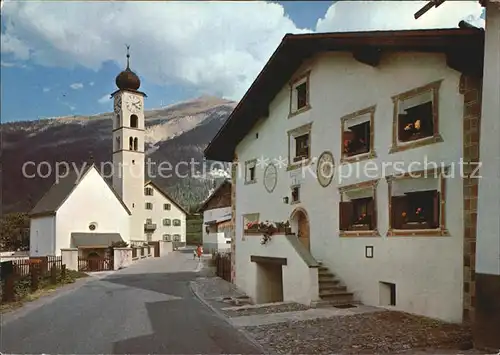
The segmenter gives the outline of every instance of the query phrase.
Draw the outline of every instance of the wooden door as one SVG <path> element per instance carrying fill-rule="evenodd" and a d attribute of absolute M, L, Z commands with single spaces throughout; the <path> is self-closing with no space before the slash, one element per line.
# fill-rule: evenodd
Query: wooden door
<path fill-rule="evenodd" d="M 310 250 L 310 239 L 309 226 L 309 222 L 306 216 L 303 212 L 299 212 L 298 221 L 298 237 L 299 239 L 306 248 L 308 250 Z"/>

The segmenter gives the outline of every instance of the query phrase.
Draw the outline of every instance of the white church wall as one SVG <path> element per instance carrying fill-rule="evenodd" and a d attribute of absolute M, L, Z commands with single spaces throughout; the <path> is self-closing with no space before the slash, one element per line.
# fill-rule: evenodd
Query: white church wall
<path fill-rule="evenodd" d="M 30 245 L 29 256 L 38 256 L 55 255 L 55 234 L 56 216 L 46 216 L 42 217 L 31 218 L 30 223 Z"/>
<path fill-rule="evenodd" d="M 77 232 L 88 233 L 92 232 L 99 233 L 119 233 L 124 241 L 130 242 L 129 227 L 129 221 L 130 217 L 126 210 L 95 168 L 91 168 L 57 212 L 57 217 L 56 224 L 57 228 L 56 243 L 56 255 L 60 255 L 60 248 L 71 248 L 71 232 Z M 90 223 L 95 223 L 97 228 L 92 231 L 89 228 Z"/>
<path fill-rule="evenodd" d="M 186 241 L 186 216 L 185 212 L 176 206 L 171 200 L 167 198 L 157 189 L 152 185 L 147 185 L 147 187 L 153 188 L 153 196 L 145 196 L 145 203 L 152 203 L 152 210 L 144 209 L 144 224 L 147 219 L 151 219 L 151 223 L 156 224 L 156 229 L 150 233 L 152 242 L 153 241 L 163 240 L 163 235 L 169 235 L 172 239 L 170 240 L 174 241 L 174 235 L 180 235 L 180 242 L 185 243 Z M 173 221 L 178 218 L 181 222 L 180 226 L 174 226 Z M 170 225 L 164 225 L 163 219 L 170 219 Z M 170 204 L 170 210 L 166 210 L 164 207 L 165 204 Z M 145 232 L 146 237 L 143 239 L 147 239 L 147 233 Z"/>

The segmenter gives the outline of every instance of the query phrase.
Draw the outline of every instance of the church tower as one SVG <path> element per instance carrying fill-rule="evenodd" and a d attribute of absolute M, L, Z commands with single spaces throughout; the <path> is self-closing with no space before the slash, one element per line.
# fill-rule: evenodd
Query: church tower
<path fill-rule="evenodd" d="M 138 90 L 140 86 L 140 79 L 130 68 L 129 57 L 129 46 L 127 46 L 127 68 L 116 76 L 116 85 L 119 89 L 110 95 L 114 100 L 114 111 L 112 137 L 113 150 L 113 187 L 131 212 L 130 240 L 144 240 L 144 209 L 145 159 L 144 146 L 145 132 L 144 99 L 146 95 Z"/>

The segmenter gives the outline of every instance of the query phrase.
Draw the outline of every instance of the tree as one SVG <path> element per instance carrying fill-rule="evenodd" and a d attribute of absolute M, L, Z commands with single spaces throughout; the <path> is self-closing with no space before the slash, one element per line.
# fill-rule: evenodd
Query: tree
<path fill-rule="evenodd" d="M 0 221 L 0 248 L 5 251 L 29 250 L 29 237 L 30 219 L 26 213 L 10 213 L 2 217 Z"/>

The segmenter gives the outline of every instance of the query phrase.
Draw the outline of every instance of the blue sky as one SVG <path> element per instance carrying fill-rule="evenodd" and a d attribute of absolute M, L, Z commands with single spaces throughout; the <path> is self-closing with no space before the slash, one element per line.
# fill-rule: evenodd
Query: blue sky
<path fill-rule="evenodd" d="M 482 11 L 477 2 L 450 2 L 431 12 L 419 22 L 412 21 L 413 14 L 424 2 L 372 2 L 296 1 L 268 3 L 264 2 L 230 4 L 218 3 L 166 3 L 146 4 L 118 2 L 100 3 L 55 3 L 32 2 L 12 3 L 7 1 L 2 10 L 1 83 L 1 122 L 38 119 L 57 116 L 88 115 L 111 111 L 112 105 L 105 97 L 115 90 L 114 78 L 125 65 L 125 43 L 131 44 L 131 66 L 142 79 L 141 89 L 148 94 L 146 108 L 155 108 L 207 94 L 239 100 L 286 33 L 322 32 L 355 30 L 456 27 L 460 18 L 478 22 Z"/>

